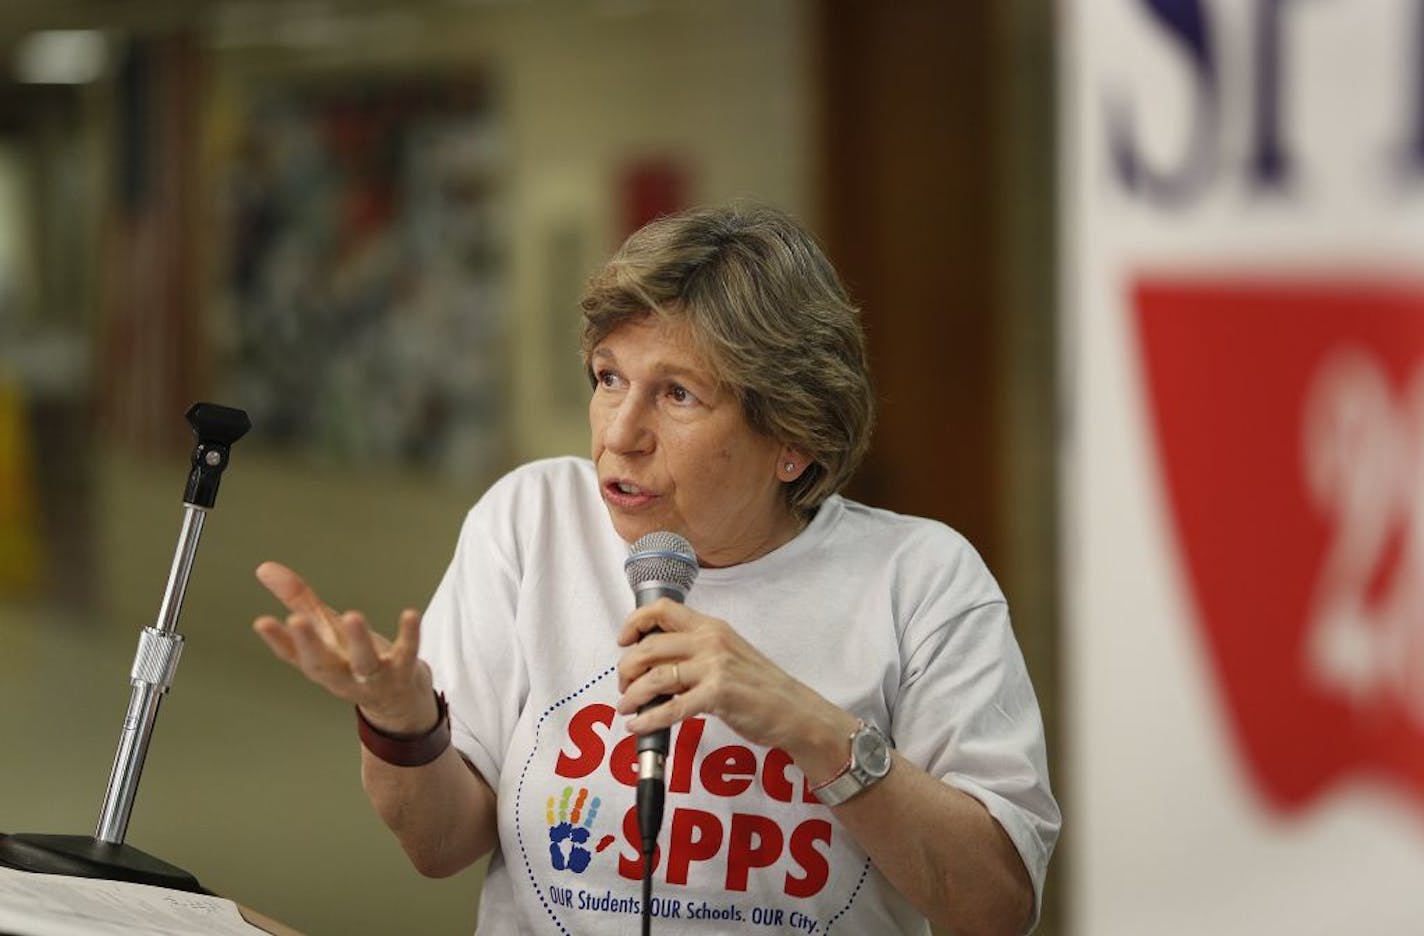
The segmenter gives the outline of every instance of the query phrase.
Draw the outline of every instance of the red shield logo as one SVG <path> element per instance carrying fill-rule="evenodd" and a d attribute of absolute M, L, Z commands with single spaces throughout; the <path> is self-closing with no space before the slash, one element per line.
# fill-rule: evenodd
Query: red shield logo
<path fill-rule="evenodd" d="M 1337 281 L 1144 279 L 1135 284 L 1132 295 L 1161 470 L 1205 642 L 1236 740 L 1259 792 L 1280 811 L 1298 810 L 1339 779 L 1369 775 L 1396 783 L 1424 801 L 1424 284 Z"/>

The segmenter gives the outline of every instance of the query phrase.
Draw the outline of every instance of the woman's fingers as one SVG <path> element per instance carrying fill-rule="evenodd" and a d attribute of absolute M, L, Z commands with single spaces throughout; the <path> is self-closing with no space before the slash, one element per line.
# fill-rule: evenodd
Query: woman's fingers
<path fill-rule="evenodd" d="M 630 714 L 660 696 L 678 696 L 682 704 L 661 714 L 675 721 L 702 709 L 692 707 L 694 703 L 706 704 L 711 701 L 705 691 L 682 699 L 697 688 L 704 678 L 729 662 L 728 643 L 735 636 L 724 622 L 685 608 L 685 614 L 678 615 L 676 626 L 684 629 L 672 632 L 647 633 L 622 656 L 617 667 L 621 696 L 617 706 L 619 713 Z M 649 621 L 671 619 L 641 614 L 656 608 L 660 602 L 635 612 L 630 618 L 629 634 L 642 634 L 641 627 Z M 635 724 L 635 730 L 644 730 L 640 726 L 646 717 Z M 644 714 L 651 717 L 654 709 Z M 670 602 L 673 608 L 682 607 Z"/>
<path fill-rule="evenodd" d="M 392 665 L 403 668 L 414 665 L 417 658 L 419 648 L 421 615 L 417 610 L 406 609 L 401 613 L 398 623 L 397 639 L 390 649 L 389 656 Z"/>
<path fill-rule="evenodd" d="M 660 662 L 646 670 L 642 676 L 629 684 L 619 701 L 616 710 L 621 714 L 631 714 L 658 697 L 682 695 L 690 692 L 697 687 L 697 663 L 690 658 Z"/>
<path fill-rule="evenodd" d="M 401 615 L 398 641 L 394 645 L 369 629 L 363 615 L 354 611 L 342 615 L 333 630 L 316 624 L 306 614 L 292 613 L 283 621 L 271 616 L 262 616 L 254 621 L 253 627 L 275 656 L 302 671 L 307 677 L 340 697 L 359 702 L 406 689 L 418 665 L 419 613 L 408 610 Z M 329 631 L 338 638 L 334 642 L 326 637 Z"/>
<path fill-rule="evenodd" d="M 619 690 L 626 691 L 639 678 L 662 662 L 685 658 L 697 653 L 698 643 L 689 633 L 676 634 L 650 633 L 625 653 L 618 663 Z"/>
<path fill-rule="evenodd" d="M 256 632 L 267 645 L 274 655 L 288 664 L 296 665 L 298 659 L 295 645 L 282 622 L 268 614 L 254 620 L 253 627 Z"/>
<path fill-rule="evenodd" d="M 630 646 L 637 643 L 646 635 L 654 631 L 677 632 L 694 629 L 701 623 L 709 619 L 684 605 L 667 598 L 662 598 L 651 604 L 635 610 L 625 621 L 616 641 L 621 646 Z"/>
<path fill-rule="evenodd" d="M 258 566 L 255 574 L 258 579 L 290 612 L 308 615 L 315 622 L 334 626 L 338 616 L 331 607 L 325 604 L 303 578 L 291 569 L 277 562 L 267 561 Z"/>
<path fill-rule="evenodd" d="M 616 710 L 629 718 L 626 728 L 637 734 L 668 727 L 688 717 L 701 714 L 714 715 L 740 736 L 754 743 L 781 746 L 787 737 L 795 737 L 799 720 L 821 699 L 744 639 L 726 622 L 671 603 L 669 608 L 660 609 L 656 603 L 631 614 L 625 633 L 638 635 L 652 619 L 670 626 L 671 632 L 648 634 L 626 651 L 618 666 L 621 695 Z M 660 696 L 671 696 L 667 702 L 638 711 Z"/>
<path fill-rule="evenodd" d="M 383 661 L 363 615 L 355 611 L 349 611 L 341 616 L 337 630 L 342 643 L 351 676 L 357 683 L 365 684 L 383 668 Z"/>
<path fill-rule="evenodd" d="M 361 706 L 364 711 L 386 713 L 393 726 L 423 716 L 422 706 L 429 708 L 430 678 L 428 668 L 418 659 L 420 614 L 410 609 L 402 612 L 395 643 L 373 631 L 360 611 L 338 614 L 321 600 L 298 574 L 278 563 L 268 561 L 257 568 L 257 578 L 290 612 L 284 620 L 266 614 L 254 621 L 253 627 L 275 656 L 301 670 L 306 677 L 338 697 Z"/>
<path fill-rule="evenodd" d="M 297 665 L 309 678 L 333 691 L 337 691 L 349 672 L 345 656 L 319 633 L 316 624 L 306 614 L 292 613 L 286 620 L 287 632 L 295 647 L 297 655 Z"/>

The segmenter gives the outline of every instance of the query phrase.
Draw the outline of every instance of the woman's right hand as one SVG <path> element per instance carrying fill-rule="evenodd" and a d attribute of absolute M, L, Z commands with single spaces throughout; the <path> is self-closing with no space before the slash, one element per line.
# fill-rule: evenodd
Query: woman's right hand
<path fill-rule="evenodd" d="M 426 733 L 438 718 L 429 666 L 418 658 L 420 614 L 407 608 L 400 616 L 397 639 L 393 642 L 371 631 L 363 615 L 357 611 L 338 612 L 323 602 L 298 574 L 277 562 L 265 562 L 256 569 L 256 577 L 289 611 L 284 621 L 267 614 L 254 620 L 253 628 L 277 657 L 300 670 L 306 677 L 337 697 L 360 707 L 367 720 L 381 731 L 396 735 Z"/>

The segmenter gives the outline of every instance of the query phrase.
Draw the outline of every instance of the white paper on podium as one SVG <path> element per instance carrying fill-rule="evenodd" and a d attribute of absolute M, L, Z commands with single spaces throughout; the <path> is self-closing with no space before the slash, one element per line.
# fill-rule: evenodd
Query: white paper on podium
<path fill-rule="evenodd" d="M 243 920 L 233 900 L 138 884 L 43 874 L 0 868 L 0 932 L 29 936 L 187 936 L 198 933 L 220 936 L 252 936 L 265 932 Z"/>

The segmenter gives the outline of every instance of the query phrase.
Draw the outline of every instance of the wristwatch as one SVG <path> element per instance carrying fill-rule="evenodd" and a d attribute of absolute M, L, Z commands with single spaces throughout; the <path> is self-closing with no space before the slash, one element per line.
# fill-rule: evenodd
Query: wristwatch
<path fill-rule="evenodd" d="M 835 806 L 845 802 L 881 780 L 888 774 L 892 763 L 893 742 L 875 725 L 863 720 L 850 736 L 850 759 L 835 776 L 812 788 L 811 792 L 825 805 Z"/>

